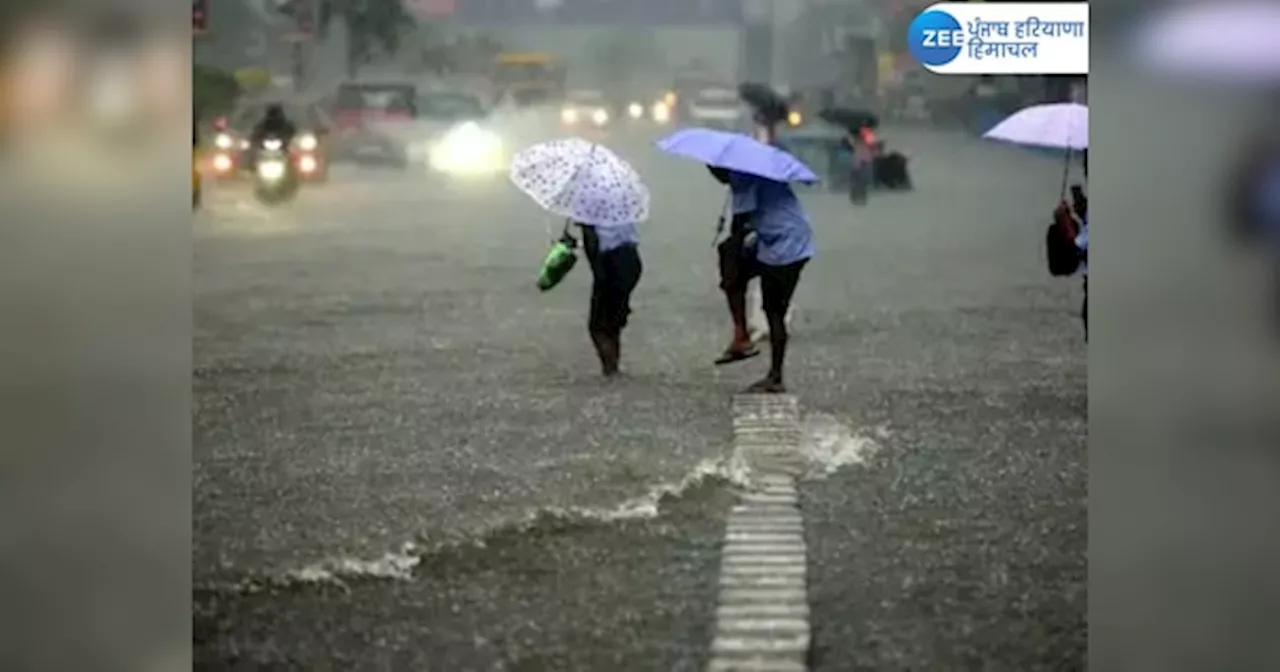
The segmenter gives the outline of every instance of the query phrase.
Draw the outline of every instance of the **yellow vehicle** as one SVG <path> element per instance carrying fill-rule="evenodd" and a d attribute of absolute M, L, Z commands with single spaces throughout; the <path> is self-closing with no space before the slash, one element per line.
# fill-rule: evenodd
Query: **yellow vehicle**
<path fill-rule="evenodd" d="M 535 105 L 560 99 L 564 92 L 564 71 L 551 54 L 543 52 L 505 52 L 496 55 L 492 67 L 491 78 L 496 88 L 518 105 Z"/>
<path fill-rule="evenodd" d="M 199 169 L 199 141 L 198 124 L 194 124 L 193 129 L 192 175 L 192 186 L 193 210 L 199 208 L 201 204 L 202 189 L 201 176 Z"/>

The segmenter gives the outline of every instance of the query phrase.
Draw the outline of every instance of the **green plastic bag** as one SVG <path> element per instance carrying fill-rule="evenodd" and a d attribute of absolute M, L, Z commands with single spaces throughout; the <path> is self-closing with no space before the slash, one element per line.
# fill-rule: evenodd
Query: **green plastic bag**
<path fill-rule="evenodd" d="M 576 248 L 578 242 L 567 232 L 553 244 L 544 261 L 537 282 L 538 288 L 545 293 L 556 286 L 566 277 L 576 264 L 577 260 Z"/>

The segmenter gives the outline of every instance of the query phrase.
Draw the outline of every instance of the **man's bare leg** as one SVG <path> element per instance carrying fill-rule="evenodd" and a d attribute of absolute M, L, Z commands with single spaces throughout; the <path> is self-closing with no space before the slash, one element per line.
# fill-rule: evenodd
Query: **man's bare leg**
<path fill-rule="evenodd" d="M 754 280 L 748 284 L 746 296 L 748 333 L 752 342 L 757 343 L 767 338 L 769 333 L 767 318 L 764 313 L 761 288 L 758 280 Z"/>
<path fill-rule="evenodd" d="M 620 346 L 619 339 L 611 334 L 600 331 L 591 331 L 590 335 L 601 365 L 601 373 L 606 377 L 612 377 L 618 373 L 620 353 Z"/>
<path fill-rule="evenodd" d="M 733 337 L 731 343 L 720 358 L 716 360 L 716 364 L 726 364 L 751 358 L 760 353 L 752 343 L 748 329 L 747 305 L 746 288 L 741 289 L 725 290 L 725 293 L 733 324 Z"/>

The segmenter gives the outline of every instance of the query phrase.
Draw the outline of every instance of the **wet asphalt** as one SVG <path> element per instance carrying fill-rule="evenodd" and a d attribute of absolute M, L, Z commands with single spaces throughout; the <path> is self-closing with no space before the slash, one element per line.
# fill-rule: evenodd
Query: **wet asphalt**
<path fill-rule="evenodd" d="M 557 225 L 504 183 L 439 184 L 421 173 L 346 168 L 287 208 L 265 211 L 235 189 L 220 189 L 195 221 L 195 449 L 193 545 L 197 658 L 201 669 L 411 670 L 690 670 L 702 667 L 710 639 L 719 538 L 731 488 L 713 479 L 669 502 L 655 518 L 601 523 L 590 518 L 730 454 L 730 397 L 763 372 L 763 359 L 718 371 L 709 362 L 728 335 L 712 262 L 711 233 L 723 198 L 700 168 L 657 155 L 638 134 L 606 141 L 633 161 L 654 191 L 654 217 L 642 230 L 645 271 L 624 345 L 625 380 L 599 381 L 585 332 L 587 273 L 575 272 L 560 289 L 541 295 L 532 287 L 539 262 Z M 789 380 L 805 409 L 881 438 L 871 459 L 802 486 L 809 551 L 815 670 L 1082 670 L 1085 597 L 1085 351 L 1078 318 L 1080 283 L 1047 278 L 1040 246 L 1062 170 L 1050 160 L 941 132 L 886 128 L 888 143 L 912 156 L 917 192 L 879 196 L 861 210 L 820 191 L 805 195 L 820 249 L 799 290 Z M 288 571 L 377 558 L 412 541 L 422 558 L 408 579 L 369 578 L 351 570 L 334 581 L 275 580 Z M 538 511 L 573 511 L 524 523 Z"/>

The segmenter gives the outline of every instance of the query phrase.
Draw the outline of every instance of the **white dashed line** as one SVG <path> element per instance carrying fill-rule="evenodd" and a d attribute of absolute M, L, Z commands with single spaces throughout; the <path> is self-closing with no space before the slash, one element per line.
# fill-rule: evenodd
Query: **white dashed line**
<path fill-rule="evenodd" d="M 795 481 L 803 466 L 799 452 L 800 430 L 798 401 L 790 395 L 745 395 L 734 400 L 735 457 L 748 467 L 754 487 L 732 510 L 727 521 L 720 574 L 716 632 L 708 672 L 806 672 L 810 638 L 809 611 L 806 587 L 806 549 Z"/>

